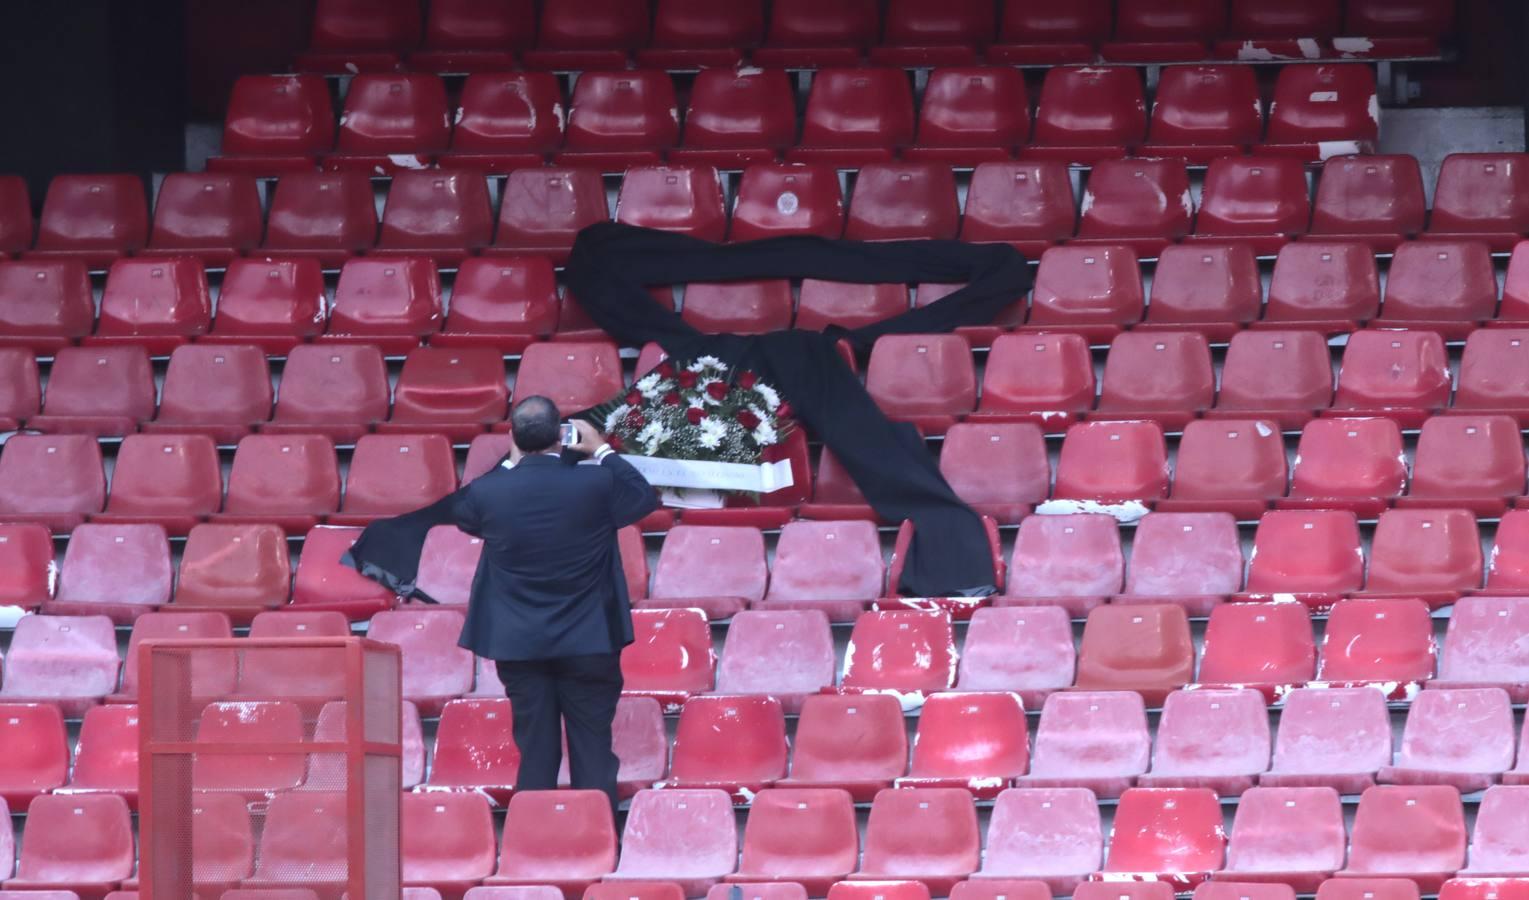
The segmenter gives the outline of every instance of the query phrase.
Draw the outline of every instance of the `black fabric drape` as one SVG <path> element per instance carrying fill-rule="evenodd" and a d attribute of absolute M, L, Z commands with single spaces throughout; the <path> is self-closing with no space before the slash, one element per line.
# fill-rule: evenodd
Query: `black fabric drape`
<path fill-rule="evenodd" d="M 785 237 L 735 244 L 716 244 L 682 235 L 612 223 L 599 223 L 580 232 L 565 271 L 565 283 L 594 322 L 625 346 L 656 342 L 672 357 L 687 359 L 710 354 L 737 368 L 752 369 L 781 392 L 810 431 L 832 449 L 876 512 L 889 521 L 912 520 L 916 529 L 898 590 L 912 596 L 982 595 L 994 590 L 990 554 L 979 516 L 955 496 L 913 426 L 888 420 L 834 348 L 841 338 L 862 358 L 881 335 L 947 332 L 959 326 L 985 324 L 1028 292 L 1032 280 L 1026 259 L 1011 247 L 944 241 L 849 242 L 812 237 Z M 703 334 L 652 299 L 645 286 L 769 278 L 805 278 L 858 283 L 967 283 L 964 287 L 933 303 L 866 327 L 815 332 L 790 330 L 752 336 Z M 386 571 L 392 583 L 412 585 L 418 563 L 423 511 L 370 525 L 350 553 L 359 568 Z"/>

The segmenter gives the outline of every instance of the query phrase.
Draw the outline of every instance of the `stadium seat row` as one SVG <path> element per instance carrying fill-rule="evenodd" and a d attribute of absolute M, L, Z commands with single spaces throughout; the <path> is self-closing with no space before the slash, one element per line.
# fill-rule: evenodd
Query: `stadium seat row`
<path fill-rule="evenodd" d="M 540 69 L 622 68 L 630 63 L 675 68 L 735 65 L 747 59 L 759 64 L 801 66 L 854 64 L 868 54 L 874 62 L 918 66 L 967 63 L 980 58 L 1023 64 L 1089 63 L 1097 59 L 1156 62 L 1217 57 L 1235 59 L 1414 56 L 1437 54 L 1439 37 L 1453 31 L 1455 11 L 1452 0 L 1419 0 L 1400 5 L 1384 0 L 1357 0 L 1291 3 L 1270 0 L 1208 0 L 1167 4 L 1150 0 L 1085 0 L 1062 9 L 1032 0 L 891 0 L 842 0 L 827 4 L 798 0 L 764 0 L 737 0 L 721 5 L 701 0 L 552 0 L 541 4 L 520 0 L 487 4 L 465 0 L 432 0 L 424 17 L 415 3 L 326 1 L 317 4 L 308 51 L 295 62 L 299 70 L 345 74 L 399 67 L 450 72 L 509 69 L 517 64 Z"/>
<path fill-rule="evenodd" d="M 582 72 L 576 80 L 565 122 L 563 91 L 554 75 L 531 73 L 478 74 L 468 77 L 454 108 L 440 76 L 419 74 L 362 74 L 351 80 L 337 131 L 327 83 L 317 76 L 245 76 L 235 85 L 225 126 L 222 154 L 210 163 L 213 169 L 267 175 L 322 166 L 382 175 L 430 165 L 499 171 L 552 161 L 613 171 L 663 160 L 728 168 L 782 159 L 856 166 L 903 157 L 961 164 L 1011 158 L 1017 147 L 1026 155 L 1080 163 L 1136 152 L 1203 162 L 1255 150 L 1313 160 L 1371 149 L 1380 125 L 1374 73 L 1365 64 L 1283 66 L 1273 90 L 1267 129 L 1255 69 L 1239 65 L 1165 67 L 1149 114 L 1140 71 L 1126 66 L 1048 69 L 1033 124 L 1024 74 L 1016 68 L 938 68 L 929 75 L 917 116 L 909 75 L 898 68 L 822 69 L 814 73 L 799 134 L 793 81 L 783 69 L 705 69 L 693 80 L 682 126 L 674 84 L 664 71 Z"/>

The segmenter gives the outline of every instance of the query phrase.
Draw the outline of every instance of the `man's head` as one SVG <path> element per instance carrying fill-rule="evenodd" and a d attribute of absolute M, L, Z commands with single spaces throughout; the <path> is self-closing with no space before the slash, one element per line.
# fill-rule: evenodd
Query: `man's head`
<path fill-rule="evenodd" d="M 528 453 L 539 453 L 550 449 L 559 441 L 560 417 L 556 405 L 547 397 L 538 395 L 527 398 L 516 405 L 511 413 L 511 425 L 515 444 L 522 451 Z"/>

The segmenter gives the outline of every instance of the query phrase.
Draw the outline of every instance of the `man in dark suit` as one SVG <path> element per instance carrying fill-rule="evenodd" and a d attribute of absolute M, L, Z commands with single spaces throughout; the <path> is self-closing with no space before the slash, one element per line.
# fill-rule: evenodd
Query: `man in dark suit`
<path fill-rule="evenodd" d="M 638 521 L 657 507 L 656 493 L 637 470 L 615 453 L 593 425 L 576 420 L 577 439 L 568 454 L 593 457 L 595 464 L 576 465 L 561 457 L 558 410 L 548 398 L 537 396 L 522 401 L 512 410 L 513 448 L 509 459 L 468 486 L 453 506 L 453 515 L 460 530 L 483 539 L 483 552 L 474 580 L 460 646 L 496 663 L 512 704 L 514 737 L 521 754 L 517 790 L 555 789 L 562 756 L 560 724 L 566 727 L 572 787 L 604 790 L 616 804 L 618 761 L 612 749 L 612 724 L 622 685 L 619 653 L 633 639 L 629 599 L 617 543 L 617 530 Z"/>

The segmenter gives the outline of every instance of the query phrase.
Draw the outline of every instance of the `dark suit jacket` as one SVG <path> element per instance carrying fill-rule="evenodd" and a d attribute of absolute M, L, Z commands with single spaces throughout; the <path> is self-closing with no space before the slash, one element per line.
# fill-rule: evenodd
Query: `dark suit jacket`
<path fill-rule="evenodd" d="M 640 520 L 659 505 L 654 490 L 631 465 L 613 453 L 594 465 L 573 465 L 551 455 L 529 455 L 511 470 L 500 466 L 470 483 L 453 505 L 453 516 L 459 529 L 483 539 L 483 552 L 472 586 L 466 622 L 458 645 L 493 660 L 530 660 L 616 652 L 632 640 L 630 603 L 617 545 L 617 530 Z"/>

